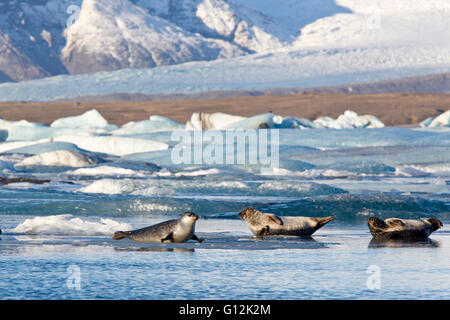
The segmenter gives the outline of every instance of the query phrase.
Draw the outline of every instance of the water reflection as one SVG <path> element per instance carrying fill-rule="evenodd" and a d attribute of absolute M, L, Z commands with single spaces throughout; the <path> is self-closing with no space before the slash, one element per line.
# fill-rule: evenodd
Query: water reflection
<path fill-rule="evenodd" d="M 400 248 L 415 247 L 419 248 L 428 247 L 436 247 L 434 248 L 440 247 L 440 242 L 429 238 L 423 239 L 416 239 L 394 240 L 383 240 L 372 238 L 368 246 L 370 248 Z"/>
<path fill-rule="evenodd" d="M 313 237 L 309 236 L 304 236 L 300 237 L 296 236 L 266 236 L 262 237 L 260 236 L 256 236 L 252 238 L 251 239 L 251 240 L 258 241 L 296 241 L 307 242 L 316 243 L 319 241 L 316 241 Z"/>
<path fill-rule="evenodd" d="M 178 252 L 191 253 L 195 252 L 195 249 L 189 248 L 177 248 L 157 247 L 114 247 L 115 252 L 116 251 L 135 252 Z"/>

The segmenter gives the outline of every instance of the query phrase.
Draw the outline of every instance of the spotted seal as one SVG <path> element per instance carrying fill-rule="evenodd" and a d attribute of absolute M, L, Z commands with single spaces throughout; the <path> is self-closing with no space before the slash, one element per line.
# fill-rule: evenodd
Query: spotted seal
<path fill-rule="evenodd" d="M 279 216 L 269 213 L 263 213 L 251 207 L 247 207 L 240 212 L 238 216 L 247 222 L 250 230 L 255 236 L 282 235 L 290 235 L 304 237 L 310 236 L 316 231 L 327 223 L 335 219 L 336 216 L 321 217 L 285 216 Z"/>
<path fill-rule="evenodd" d="M 407 239 L 420 239 L 426 238 L 433 232 L 439 229 L 443 226 L 442 222 L 436 218 L 432 218 L 416 220 L 409 220 L 397 218 L 390 218 L 383 220 L 372 216 L 368 221 L 368 226 L 372 236 L 376 239 L 390 240 Z"/>
<path fill-rule="evenodd" d="M 202 243 L 204 240 L 199 238 L 194 234 L 195 224 L 199 217 L 194 213 L 190 212 L 186 212 L 178 219 L 166 221 L 155 225 L 132 231 L 118 231 L 114 233 L 113 238 L 115 240 L 120 240 L 124 238 L 128 238 L 137 242 L 146 242 L 161 243 L 165 242 L 182 243 L 191 239 Z"/>

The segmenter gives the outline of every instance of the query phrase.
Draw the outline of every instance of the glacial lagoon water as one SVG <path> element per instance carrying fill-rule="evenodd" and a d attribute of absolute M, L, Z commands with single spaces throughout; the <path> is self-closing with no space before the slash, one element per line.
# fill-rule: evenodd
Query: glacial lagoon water
<path fill-rule="evenodd" d="M 168 149 L 135 154 L 110 155 L 77 149 L 83 154 L 99 161 L 79 167 L 70 167 L 36 164 L 24 166 L 18 165 L 25 159 L 40 153 L 40 148 L 27 146 L 0 153 L 1 176 L 39 179 L 45 183 L 16 182 L 3 185 L 0 189 L 0 227 L 3 233 L 0 242 L 0 299 L 450 299 L 450 131 L 446 129 L 412 129 L 382 128 L 341 130 L 321 129 L 280 129 L 279 169 L 271 174 L 264 174 L 256 166 L 192 165 L 171 165 L 170 153 L 174 145 L 170 143 L 170 132 L 139 135 L 139 139 L 168 143 Z M 287 237 L 255 239 L 237 213 L 247 206 L 281 215 L 325 216 L 336 215 L 337 219 L 316 232 L 310 240 Z M 202 244 L 192 241 L 182 244 L 140 244 L 127 240 L 115 241 L 110 238 L 116 228 L 138 228 L 178 217 L 187 209 L 201 216 L 196 225 L 196 234 L 206 241 Z M 367 227 L 367 220 L 370 216 L 409 218 L 438 217 L 445 226 L 431 235 L 429 240 L 413 242 L 374 242 Z M 61 142 L 46 142 L 45 151 L 61 148 Z M 73 145 L 65 144 L 64 149 L 73 150 Z"/>

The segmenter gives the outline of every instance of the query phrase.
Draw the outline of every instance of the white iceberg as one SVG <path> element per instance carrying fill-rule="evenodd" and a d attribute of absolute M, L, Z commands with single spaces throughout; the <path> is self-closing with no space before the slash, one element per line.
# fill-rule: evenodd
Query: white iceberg
<path fill-rule="evenodd" d="M 315 127 L 318 128 L 340 129 L 363 128 L 381 128 L 385 125 L 376 117 L 372 115 L 366 115 L 360 116 L 356 113 L 352 111 L 348 110 L 342 115 L 341 115 L 336 119 L 329 117 L 320 117 L 313 121 Z"/>
<path fill-rule="evenodd" d="M 314 124 L 313 122 L 309 120 L 304 118 L 290 117 L 284 117 L 277 115 L 272 118 L 272 120 L 269 124 L 270 129 L 271 128 L 278 129 L 292 129 L 297 128 L 299 129 L 314 128 Z"/>
<path fill-rule="evenodd" d="M 120 156 L 129 154 L 146 152 L 164 150 L 168 149 L 169 145 L 165 143 L 150 140 L 142 139 L 111 136 L 77 136 L 63 136 L 54 138 L 54 141 L 59 141 L 72 143 L 76 145 L 80 148 L 88 151 Z"/>
<path fill-rule="evenodd" d="M 7 141 L 26 141 L 43 139 L 66 135 L 90 135 L 100 133 L 104 133 L 107 131 L 104 129 L 85 129 L 81 131 L 79 128 L 54 128 L 42 125 L 38 126 L 28 126 L 12 125 L 8 130 L 8 134 Z"/>
<path fill-rule="evenodd" d="M 132 229 L 131 225 L 124 223 L 120 223 L 111 219 L 101 219 L 100 222 L 94 222 L 88 221 L 78 218 L 72 218 L 72 214 L 65 214 L 63 215 L 59 215 L 38 217 L 27 219 L 9 232 L 13 233 L 48 234 L 69 235 L 92 236 L 111 236 L 115 231 L 124 230 L 130 230 Z"/>
<path fill-rule="evenodd" d="M 250 117 L 245 117 L 232 115 L 219 112 L 214 114 L 202 113 L 193 113 L 190 120 L 186 125 L 186 130 L 218 130 L 239 129 L 243 130 L 248 129 L 269 128 L 269 123 L 271 123 L 273 117 L 272 113 L 261 114 Z"/>
<path fill-rule="evenodd" d="M 74 128 L 95 129 L 99 129 L 112 130 L 117 129 L 117 126 L 108 124 L 108 123 L 98 111 L 93 109 L 81 114 L 83 115 L 62 118 L 55 120 L 49 127 L 56 128 Z"/>
<path fill-rule="evenodd" d="M 142 176 L 145 174 L 142 172 L 140 172 L 130 169 L 105 165 L 102 166 L 77 169 L 73 171 L 68 171 L 65 173 L 69 175 L 92 176 Z"/>
<path fill-rule="evenodd" d="M 448 110 L 437 117 L 435 118 L 430 117 L 423 121 L 420 125 L 423 127 L 435 128 L 442 127 L 450 127 L 450 110 Z"/>
<path fill-rule="evenodd" d="M 74 151 L 58 150 L 44 153 L 26 158 L 20 162 L 15 165 L 18 166 L 30 166 L 34 165 L 53 166 L 83 167 L 91 165 L 97 163 L 96 160 L 81 153 Z"/>
<path fill-rule="evenodd" d="M 419 126 L 424 128 L 427 127 L 433 122 L 434 118 L 435 117 L 429 117 L 427 118 L 421 122 L 420 122 Z"/>
<path fill-rule="evenodd" d="M 120 128 L 112 132 L 113 135 L 125 135 L 142 134 L 163 131 L 169 131 L 179 129 L 183 129 L 184 125 L 173 120 L 162 116 L 153 115 L 147 120 L 140 121 L 134 122 L 130 122 L 124 125 Z"/>
<path fill-rule="evenodd" d="M 224 113 L 218 112 L 213 114 L 203 113 L 193 113 L 190 120 L 186 124 L 186 130 L 220 130 L 227 129 L 233 124 L 246 119 L 246 117 L 232 115 Z"/>
<path fill-rule="evenodd" d="M 239 129 L 243 130 L 250 129 L 269 128 L 270 123 L 272 123 L 272 120 L 274 116 L 273 113 L 264 113 L 266 114 L 262 114 L 246 118 L 240 121 L 231 124 L 225 129 Z"/>
<path fill-rule="evenodd" d="M 304 118 L 290 117 L 284 117 L 270 113 L 261 114 L 250 117 L 243 117 L 220 113 L 206 114 L 208 113 L 193 113 L 190 120 L 186 125 L 186 130 L 209 130 L 248 129 L 270 128 L 271 129 L 295 129 L 318 128 L 343 129 L 358 128 L 381 128 L 385 126 L 378 118 L 372 115 L 364 115 L 360 116 L 352 111 L 347 111 L 336 119 L 329 117 L 322 117 L 312 121 Z"/>
<path fill-rule="evenodd" d="M 72 151 L 85 152 L 72 143 L 64 142 L 52 142 L 48 139 L 43 139 L 45 140 L 34 141 L 38 143 L 36 143 L 20 146 L 19 142 L 20 143 L 27 143 L 22 141 L 18 142 L 12 142 L 8 144 L 19 146 L 19 147 L 8 150 L 8 153 L 17 154 L 21 154 L 36 155 L 48 152 L 60 150 Z M 2 145 L 0 145 L 1 150 Z"/>
<path fill-rule="evenodd" d="M 13 127 L 49 127 L 46 125 L 38 123 L 30 122 L 26 120 L 14 121 L 10 121 L 2 119 L 0 119 L 0 129 L 4 130 L 8 130 Z"/>
<path fill-rule="evenodd" d="M 47 143 L 51 141 L 50 139 L 41 139 L 43 140 L 31 141 L 22 141 L 6 142 L 0 143 L 0 153 L 8 153 L 16 149 L 18 149 L 34 145 L 43 143 Z"/>

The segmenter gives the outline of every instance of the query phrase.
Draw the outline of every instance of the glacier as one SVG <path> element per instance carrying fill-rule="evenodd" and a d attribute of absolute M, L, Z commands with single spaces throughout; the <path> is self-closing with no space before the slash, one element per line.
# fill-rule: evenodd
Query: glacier
<path fill-rule="evenodd" d="M 448 40 L 448 31 L 450 27 L 450 2 L 443 0 L 429 1 L 419 0 L 412 3 L 407 0 L 369 0 L 363 5 L 357 0 L 284 1 L 275 5 L 272 1 L 237 0 L 233 1 L 217 0 L 182 0 L 180 7 L 170 9 L 169 2 L 140 1 L 128 2 L 121 1 L 125 4 L 124 21 L 128 21 L 136 15 L 157 21 L 164 20 L 173 28 L 181 28 L 192 35 L 197 34 L 209 41 L 222 41 L 249 51 L 243 55 L 232 55 L 212 61 L 197 61 L 185 60 L 175 65 L 160 65 L 154 68 L 129 69 L 137 64 L 121 65 L 122 70 L 78 75 L 60 75 L 38 80 L 15 83 L 4 83 L 0 85 L 0 101 L 42 101 L 119 93 L 162 94 L 187 93 L 197 93 L 215 90 L 256 90 L 293 87 L 307 88 L 370 82 L 450 72 L 450 46 Z M 105 51 L 90 44 L 80 35 L 75 42 L 80 41 L 79 45 L 72 45 L 74 52 L 90 50 L 103 56 Z M 99 0 L 88 0 L 85 8 L 101 5 L 110 6 L 104 13 L 106 17 L 111 17 L 114 7 Z M 119 22 L 117 28 L 131 32 L 138 32 L 125 22 L 121 29 Z M 129 61 L 142 58 L 127 49 Z M 112 39 L 112 43 L 128 42 L 126 36 Z M 112 54 L 111 59 L 126 60 L 120 52 Z M 97 25 L 89 23 L 81 34 L 89 35 L 89 29 Z M 80 14 L 88 19 L 92 9 Z M 58 41 L 60 50 L 64 41 L 60 35 Z M 235 29 L 241 31 L 238 35 L 229 31 Z M 95 47 L 89 49 L 80 49 L 90 45 Z M 71 25 L 74 30 L 82 26 Z M 108 34 L 108 29 L 98 31 Z M 181 41 L 187 41 L 188 37 L 182 37 Z M 58 19 L 65 17 L 59 13 Z"/>

